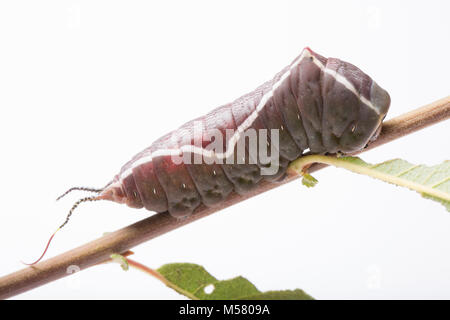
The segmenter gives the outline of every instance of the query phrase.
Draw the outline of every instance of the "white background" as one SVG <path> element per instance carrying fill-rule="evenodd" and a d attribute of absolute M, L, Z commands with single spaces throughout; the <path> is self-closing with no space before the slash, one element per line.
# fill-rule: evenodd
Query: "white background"
<path fill-rule="evenodd" d="M 125 162 L 160 136 L 190 120 L 253 89 L 290 63 L 306 45 L 323 55 L 337 57 L 357 65 L 391 93 L 392 103 L 388 119 L 448 95 L 449 91 L 450 26 L 448 1 L 324 1 L 159 1 L 1 1 L 0 8 L 0 119 L 1 168 L 0 235 L 1 251 L 0 276 L 23 268 L 19 260 L 32 261 L 40 254 L 49 236 L 62 221 L 72 204 L 81 194 L 74 194 L 57 204 L 54 198 L 69 187 L 78 185 L 100 187 L 110 180 Z M 201 264 L 220 280 L 243 274 L 261 290 L 302 288 L 317 299 L 450 298 L 450 214 L 441 206 L 407 190 L 336 169 L 329 168 L 315 174 L 320 182 L 316 188 L 306 189 L 296 181 L 136 247 L 134 259 L 155 268 L 169 262 L 191 262 Z M 96 267 L 17 296 L 22 299 L 116 298 L 125 299 L 150 299 L 183 298 L 152 278 L 135 270 L 125 273 L 116 263 Z M 148 216 L 152 213 L 109 202 L 98 202 L 81 206 L 67 227 L 58 234 L 48 254 L 53 256 Z M 415 163 L 435 164 L 449 158 L 449 122 L 444 122 L 364 154 L 363 159 L 373 162 L 400 157 Z"/>

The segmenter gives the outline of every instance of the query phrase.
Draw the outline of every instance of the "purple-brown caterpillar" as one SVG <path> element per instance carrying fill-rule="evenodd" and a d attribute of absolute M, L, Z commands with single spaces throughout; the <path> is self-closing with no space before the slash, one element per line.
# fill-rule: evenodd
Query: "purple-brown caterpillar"
<path fill-rule="evenodd" d="M 234 129 L 238 137 L 224 146 L 225 151 L 234 151 L 240 135 L 247 130 L 277 129 L 279 133 L 279 169 L 274 175 L 261 175 L 262 164 L 249 161 L 247 152 L 245 164 L 175 164 L 172 160 L 173 154 L 201 153 L 211 141 L 202 139 L 193 140 L 194 121 L 190 121 L 175 131 L 157 140 L 148 148 L 138 154 L 124 166 L 108 187 L 103 190 L 97 198 L 112 200 L 136 208 L 144 207 L 148 210 L 159 212 L 168 211 L 172 216 L 181 217 L 191 214 L 201 203 L 211 207 L 223 200 L 233 191 L 243 194 L 255 187 L 263 179 L 273 181 L 282 178 L 289 163 L 302 155 L 308 148 L 311 153 L 350 153 L 361 149 L 377 137 L 390 103 L 389 95 L 368 76 L 352 64 L 333 58 L 326 59 L 306 47 L 296 59 L 273 78 L 252 92 L 212 111 L 208 114 L 195 120 L 203 125 L 204 130 L 217 129 L 225 133 L 226 129 Z"/>
<path fill-rule="evenodd" d="M 282 179 L 290 162 L 307 153 L 318 154 L 346 154 L 360 150 L 377 138 L 390 104 L 390 98 L 387 92 L 377 85 L 369 76 L 353 65 L 335 58 L 325 58 L 306 47 L 299 56 L 272 79 L 259 87 L 254 91 L 214 110 L 204 116 L 188 122 L 176 130 L 156 140 L 151 146 L 139 153 L 126 163 L 110 183 L 102 189 L 76 188 L 69 189 L 64 195 L 73 190 L 95 191 L 98 195 L 81 199 L 74 204 L 61 228 L 66 224 L 75 208 L 84 201 L 110 200 L 136 208 L 145 208 L 150 211 L 161 212 L 167 211 L 174 217 L 184 217 L 189 215 L 201 204 L 214 207 L 234 192 L 244 194 L 257 186 L 262 180 L 277 181 Z M 252 130 L 258 133 L 256 143 L 259 152 L 263 145 L 270 149 L 270 160 L 276 162 L 277 170 L 269 174 L 263 172 L 272 164 L 252 154 L 251 145 L 244 144 L 244 152 L 239 153 L 239 148 Z M 223 148 L 219 151 L 208 149 L 212 142 L 209 134 L 212 130 L 227 138 L 218 143 Z M 188 161 L 197 156 L 202 159 L 201 163 Z M 195 127 L 200 124 L 200 134 L 195 134 Z M 42 256 L 35 263 L 44 256 L 53 234 Z M 270 132 L 277 132 L 274 139 Z M 226 135 L 231 130 L 234 134 Z"/>

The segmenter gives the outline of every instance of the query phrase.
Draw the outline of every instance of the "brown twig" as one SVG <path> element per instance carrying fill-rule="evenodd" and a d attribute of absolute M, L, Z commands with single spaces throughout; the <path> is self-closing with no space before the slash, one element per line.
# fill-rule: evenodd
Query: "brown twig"
<path fill-rule="evenodd" d="M 125 252 L 137 245 L 185 225 L 254 196 L 272 189 L 297 178 L 297 175 L 288 175 L 288 177 L 280 183 L 261 183 L 256 190 L 244 196 L 233 194 L 224 202 L 220 206 L 215 208 L 199 207 L 194 214 L 183 220 L 179 220 L 172 217 L 167 213 L 161 213 L 157 214 L 74 249 L 32 266 L 0 278 L 0 299 L 4 299 L 72 274 L 66 270 L 73 270 L 72 266 L 76 266 L 82 270 L 108 260 L 112 254 Z M 379 138 L 363 151 L 374 148 L 436 123 L 450 118 L 450 96 L 385 122 Z M 313 172 L 325 166 L 314 164 L 307 171 Z"/>

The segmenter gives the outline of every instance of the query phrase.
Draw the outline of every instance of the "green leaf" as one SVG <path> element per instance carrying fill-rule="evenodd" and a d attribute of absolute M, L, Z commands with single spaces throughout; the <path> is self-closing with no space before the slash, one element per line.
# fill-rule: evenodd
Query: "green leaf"
<path fill-rule="evenodd" d="M 426 198 L 439 202 L 445 206 L 448 211 L 450 211 L 450 161 L 444 161 L 443 163 L 433 166 L 415 165 L 401 159 L 396 159 L 377 164 L 370 164 L 357 157 L 343 157 L 337 158 L 332 156 L 314 155 L 310 155 L 298 159 L 291 164 L 291 168 L 300 174 L 304 174 L 303 169 L 313 163 L 322 163 L 346 169 L 356 173 L 367 175 L 386 182 L 405 187 L 418 192 Z"/>
<path fill-rule="evenodd" d="M 261 292 L 250 282 L 246 279 L 240 276 L 229 280 L 218 280 L 209 273 L 200 265 L 185 263 L 166 264 L 156 271 L 167 281 L 166 284 L 181 293 L 192 299 L 194 298 L 204 300 L 237 300 L 242 299 L 265 300 L 285 299 L 296 300 L 311 300 L 312 298 L 301 290 L 298 289 L 294 290 Z"/>
<path fill-rule="evenodd" d="M 302 182 L 302 184 L 309 188 L 312 187 L 314 187 L 318 182 L 318 180 L 314 178 L 314 177 L 307 173 L 303 173 Z"/>
<path fill-rule="evenodd" d="M 119 254 L 111 254 L 110 257 L 113 262 L 115 262 L 119 263 L 121 267 L 124 271 L 128 271 L 129 267 L 129 265 L 127 259 L 123 256 Z"/>
<path fill-rule="evenodd" d="M 307 294 L 302 290 L 298 289 L 293 290 L 273 291 L 268 291 L 254 296 L 250 296 L 243 299 L 241 300 L 313 300 L 313 298 Z"/>

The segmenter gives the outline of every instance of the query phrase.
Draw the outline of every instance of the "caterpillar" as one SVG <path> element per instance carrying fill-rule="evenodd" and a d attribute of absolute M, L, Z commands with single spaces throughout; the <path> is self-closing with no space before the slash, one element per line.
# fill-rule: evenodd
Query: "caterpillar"
<path fill-rule="evenodd" d="M 389 94 L 356 66 L 336 58 L 325 58 L 306 47 L 294 61 L 268 81 L 255 90 L 192 121 L 156 140 L 152 145 L 136 155 L 126 163 L 108 185 L 101 189 L 71 188 L 64 195 L 73 190 L 81 190 L 95 192 L 94 196 L 82 198 L 74 204 L 61 228 L 67 223 L 74 209 L 82 202 L 101 200 L 109 200 L 125 204 L 133 208 L 143 208 L 156 212 L 167 212 L 178 218 L 189 216 L 199 205 L 216 206 L 233 192 L 244 194 L 256 187 L 263 180 L 275 182 L 282 180 L 290 162 L 305 154 L 347 154 L 360 150 L 377 138 L 390 104 Z"/>

